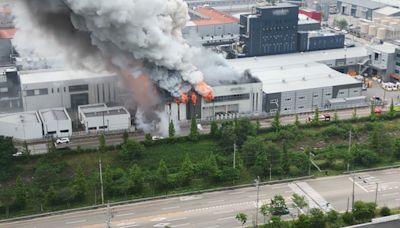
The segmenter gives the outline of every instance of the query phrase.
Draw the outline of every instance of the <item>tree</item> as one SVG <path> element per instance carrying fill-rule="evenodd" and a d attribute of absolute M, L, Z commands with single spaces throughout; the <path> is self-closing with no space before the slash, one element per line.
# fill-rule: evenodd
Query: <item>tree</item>
<path fill-rule="evenodd" d="M 144 145 L 147 145 L 145 146 L 150 145 L 152 144 L 152 137 L 150 133 L 146 133 L 145 136 Z"/>
<path fill-rule="evenodd" d="M 194 175 L 194 166 L 192 163 L 188 154 L 187 153 L 181 165 L 180 173 L 179 174 L 181 181 L 183 185 L 188 185 L 191 181 Z"/>
<path fill-rule="evenodd" d="M 134 164 L 129 170 L 129 175 L 128 179 L 129 179 L 131 185 L 129 189 L 130 192 L 136 194 L 141 193 L 143 189 L 144 185 L 144 177 L 142 171 L 138 165 L 136 164 Z"/>
<path fill-rule="evenodd" d="M 367 203 L 360 201 L 356 201 L 354 204 L 353 210 L 352 211 L 354 219 L 357 223 L 363 223 L 368 222 L 373 218 L 375 217 L 375 213 L 376 205 L 375 203 Z"/>
<path fill-rule="evenodd" d="M 319 124 L 319 120 L 320 116 L 319 108 L 317 106 L 314 112 L 314 116 L 312 122 L 315 124 Z"/>
<path fill-rule="evenodd" d="M 128 142 L 129 136 L 128 132 L 125 130 L 123 134 L 123 144 L 126 144 Z"/>
<path fill-rule="evenodd" d="M 338 114 L 336 110 L 335 110 L 334 114 L 333 119 L 334 122 L 338 122 L 339 120 Z"/>
<path fill-rule="evenodd" d="M 294 204 L 295 204 L 298 209 L 298 214 L 300 214 L 300 211 L 305 207 L 308 205 L 305 199 L 305 196 L 301 196 L 296 193 L 295 192 L 292 196 L 292 200 Z"/>
<path fill-rule="evenodd" d="M 167 193 L 168 192 L 169 182 L 168 178 L 169 172 L 166 164 L 164 160 L 162 158 L 159 163 L 159 166 L 157 170 L 157 182 L 159 190 L 163 190 Z"/>
<path fill-rule="evenodd" d="M 270 204 L 264 204 L 260 207 L 260 211 L 264 218 L 264 223 L 266 223 L 266 217 L 271 215 L 271 209 L 269 205 Z"/>
<path fill-rule="evenodd" d="M 261 137 L 249 137 L 243 145 L 241 149 L 241 152 L 245 167 L 249 167 L 254 166 L 256 159 L 257 155 L 263 152 L 265 153 L 267 149 L 263 138 Z"/>
<path fill-rule="evenodd" d="M 391 215 L 391 211 L 390 208 L 389 208 L 386 206 L 385 206 L 381 208 L 380 211 L 380 215 L 384 217 L 385 216 L 389 216 Z"/>
<path fill-rule="evenodd" d="M 235 128 L 236 142 L 238 146 L 240 146 L 246 141 L 249 136 L 255 136 L 257 132 L 255 127 L 248 118 L 244 118 L 236 121 L 235 122 Z"/>
<path fill-rule="evenodd" d="M 121 155 L 123 160 L 129 162 L 130 162 L 141 157 L 145 150 L 145 147 L 140 143 L 135 140 L 131 139 L 127 141 L 127 143 L 122 145 L 121 150 Z"/>
<path fill-rule="evenodd" d="M 210 134 L 212 137 L 217 138 L 218 136 L 219 130 L 218 125 L 216 121 L 212 121 L 211 125 Z"/>
<path fill-rule="evenodd" d="M 191 139 L 189 140 L 196 141 L 199 139 L 199 133 L 198 131 L 196 118 L 193 116 L 191 120 L 191 125 L 189 137 Z"/>
<path fill-rule="evenodd" d="M 295 115 L 295 120 L 294 124 L 295 126 L 299 126 L 300 124 L 299 118 L 297 112 Z"/>
<path fill-rule="evenodd" d="M 345 29 L 348 25 L 348 23 L 346 19 L 342 19 L 338 20 L 335 19 L 334 23 L 335 25 L 336 26 L 341 30 Z"/>
<path fill-rule="evenodd" d="M 99 152 L 102 154 L 104 154 L 107 150 L 105 138 L 104 134 L 101 134 L 99 137 Z"/>
<path fill-rule="evenodd" d="M 352 114 L 352 120 L 356 120 L 357 118 L 357 110 L 358 109 L 354 108 Z"/>
<path fill-rule="evenodd" d="M 281 162 L 281 166 L 283 173 L 283 174 L 287 175 L 289 173 L 290 165 L 290 157 L 288 152 L 286 143 L 284 141 L 283 144 L 282 155 Z"/>
<path fill-rule="evenodd" d="M 15 191 L 15 201 L 14 205 L 19 209 L 22 209 L 26 207 L 27 195 L 27 193 L 25 185 L 23 182 L 21 177 L 19 175 L 16 180 Z"/>
<path fill-rule="evenodd" d="M 8 218 L 9 216 L 9 211 L 10 207 L 14 204 L 15 200 L 15 192 L 13 191 L 9 188 L 5 187 L 1 187 L 0 190 L 0 207 L 5 208 L 6 217 Z"/>
<path fill-rule="evenodd" d="M 388 115 L 390 116 L 388 117 L 394 117 L 395 114 L 394 105 L 393 99 L 391 99 L 391 102 Z"/>
<path fill-rule="evenodd" d="M 75 174 L 73 182 L 73 187 L 76 193 L 76 200 L 79 201 L 83 201 L 85 198 L 88 186 L 87 179 L 85 175 L 81 166 L 78 166 L 75 172 Z"/>
<path fill-rule="evenodd" d="M 287 208 L 285 200 L 282 195 L 275 195 L 273 199 L 271 199 L 270 207 L 271 209 L 271 214 L 274 215 L 278 215 L 278 216 L 282 215 L 287 214 Z"/>
<path fill-rule="evenodd" d="M 336 228 L 343 227 L 345 225 L 342 218 L 338 212 L 334 210 L 331 210 L 327 212 L 325 218 L 327 225 L 327 227 L 332 228 Z"/>
<path fill-rule="evenodd" d="M 176 134 L 174 124 L 172 120 L 171 120 L 169 124 L 169 138 L 174 138 L 175 136 L 175 132 Z"/>
<path fill-rule="evenodd" d="M 220 172 L 215 155 L 211 152 L 208 158 L 201 162 L 199 168 L 199 173 L 205 180 L 209 181 L 217 179 L 219 176 Z"/>
<path fill-rule="evenodd" d="M 1 136 L 0 137 L 0 181 L 8 179 L 14 172 L 15 168 L 15 162 L 13 158 L 13 153 L 14 155 L 17 151 L 17 150 L 14 146 L 12 140 L 12 138 Z"/>
<path fill-rule="evenodd" d="M 242 227 L 244 227 L 244 225 L 247 221 L 247 215 L 243 213 L 239 213 L 236 215 L 236 218 L 240 223 L 241 221 Z"/>
<path fill-rule="evenodd" d="M 323 211 L 321 209 L 317 208 L 312 208 L 310 211 L 310 227 L 325 227 L 326 223 Z"/>
<path fill-rule="evenodd" d="M 257 117 L 256 122 L 256 133 L 259 133 L 261 128 L 261 124 L 259 119 Z"/>
<path fill-rule="evenodd" d="M 233 151 L 233 145 L 236 141 L 237 140 L 236 131 L 235 129 L 234 122 L 230 121 L 225 121 L 227 122 L 223 122 L 220 129 L 220 137 L 219 144 L 222 150 L 229 153 Z"/>
<path fill-rule="evenodd" d="M 299 215 L 297 220 L 294 222 L 293 227 L 294 228 L 308 228 L 312 227 L 310 225 L 310 220 L 309 216 L 302 214 L 300 215 Z"/>
<path fill-rule="evenodd" d="M 255 174 L 258 175 L 264 176 L 267 175 L 269 169 L 268 160 L 268 159 L 266 151 L 259 151 L 256 156 L 256 159 L 253 168 Z"/>
<path fill-rule="evenodd" d="M 280 130 L 281 129 L 280 116 L 280 112 L 278 111 L 276 111 L 274 118 L 271 124 L 272 130 L 273 128 L 276 132 Z"/>

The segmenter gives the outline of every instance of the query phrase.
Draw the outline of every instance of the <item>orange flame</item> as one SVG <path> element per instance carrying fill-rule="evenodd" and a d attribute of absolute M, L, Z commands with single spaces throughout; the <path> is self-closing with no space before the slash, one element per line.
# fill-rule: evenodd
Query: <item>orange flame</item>
<path fill-rule="evenodd" d="M 189 99 L 187 93 L 183 92 L 182 92 L 180 100 L 181 102 L 186 104 L 186 102 L 187 104 Z"/>
<path fill-rule="evenodd" d="M 202 95 L 202 96 L 206 101 L 210 101 L 214 99 L 214 96 L 212 88 L 203 81 L 201 81 L 195 85 L 195 88 L 198 93 Z"/>
<path fill-rule="evenodd" d="M 197 96 L 195 92 L 192 92 L 191 95 L 191 100 L 193 105 L 196 105 L 197 101 Z"/>

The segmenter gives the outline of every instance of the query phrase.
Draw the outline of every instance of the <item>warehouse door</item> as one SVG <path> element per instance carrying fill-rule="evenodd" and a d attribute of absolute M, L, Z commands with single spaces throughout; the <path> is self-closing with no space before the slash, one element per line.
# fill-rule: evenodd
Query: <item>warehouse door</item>
<path fill-rule="evenodd" d="M 76 109 L 81 105 L 85 105 L 89 104 L 88 95 L 88 93 L 82 93 L 80 94 L 72 94 L 71 97 L 71 107 L 72 109 Z"/>

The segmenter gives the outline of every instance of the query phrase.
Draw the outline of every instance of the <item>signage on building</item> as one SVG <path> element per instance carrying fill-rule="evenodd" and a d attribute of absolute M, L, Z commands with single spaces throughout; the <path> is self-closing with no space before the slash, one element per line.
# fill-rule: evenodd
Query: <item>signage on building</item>
<path fill-rule="evenodd" d="M 245 88 L 243 87 L 234 87 L 236 88 L 231 88 L 230 91 L 233 92 L 241 92 L 245 90 Z"/>
<path fill-rule="evenodd" d="M 289 10 L 287 9 L 277 9 L 279 10 L 275 10 L 271 13 L 273 13 L 273 15 L 278 16 L 283 16 L 288 14 L 289 12 Z"/>

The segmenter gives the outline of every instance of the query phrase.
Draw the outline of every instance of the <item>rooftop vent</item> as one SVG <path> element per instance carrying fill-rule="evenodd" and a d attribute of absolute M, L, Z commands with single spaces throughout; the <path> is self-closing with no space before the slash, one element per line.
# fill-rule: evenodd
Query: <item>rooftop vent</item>
<path fill-rule="evenodd" d="M 302 80 L 305 81 L 306 81 L 306 77 L 302 77 Z"/>
<path fill-rule="evenodd" d="M 284 79 L 282 79 L 282 83 L 286 83 L 286 80 Z"/>

